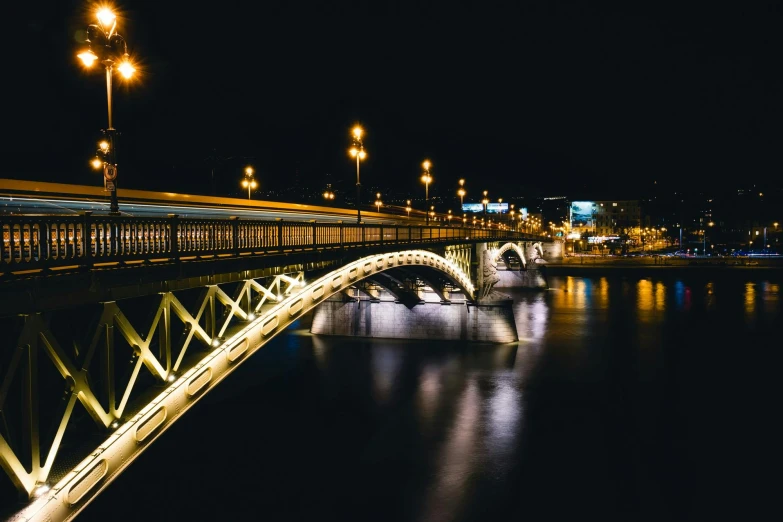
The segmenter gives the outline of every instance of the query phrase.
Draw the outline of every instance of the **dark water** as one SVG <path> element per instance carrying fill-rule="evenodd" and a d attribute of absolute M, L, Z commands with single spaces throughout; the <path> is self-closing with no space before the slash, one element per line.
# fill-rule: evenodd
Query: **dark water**
<path fill-rule="evenodd" d="M 309 335 L 305 319 L 258 353 L 172 427 L 79 516 L 78 520 L 238 520 L 496 521 L 525 520 L 718 520 L 732 512 L 748 515 L 755 500 L 740 499 L 738 484 L 755 480 L 764 454 L 750 446 L 738 447 L 741 435 L 760 428 L 741 384 L 741 374 L 760 362 L 761 353 L 781 347 L 781 276 L 734 275 L 730 278 L 663 275 L 648 280 L 629 277 L 553 278 L 549 292 L 513 292 L 520 342 L 508 345 L 328 338 Z"/>

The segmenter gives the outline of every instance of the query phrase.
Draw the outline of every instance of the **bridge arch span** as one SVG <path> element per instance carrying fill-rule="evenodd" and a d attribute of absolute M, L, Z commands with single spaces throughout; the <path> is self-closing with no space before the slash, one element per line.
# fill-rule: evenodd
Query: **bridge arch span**
<path fill-rule="evenodd" d="M 497 249 L 493 253 L 493 259 L 498 260 L 503 254 L 509 250 L 513 250 L 519 257 L 521 261 L 523 267 L 526 267 L 527 262 L 524 251 L 516 243 L 508 242 L 503 245 Z"/>
<path fill-rule="evenodd" d="M 19 512 L 20 519 L 31 521 L 70 520 L 104 489 L 156 439 L 201 398 L 257 351 L 289 325 L 336 293 L 340 292 L 362 280 L 391 269 L 405 267 L 425 267 L 436 271 L 462 290 L 470 300 L 474 300 L 475 290 L 469 277 L 456 264 L 435 253 L 423 250 L 408 250 L 369 256 L 354 261 L 290 292 L 287 296 L 259 310 L 255 318 L 227 332 L 228 338 L 183 372 L 167 376 L 168 385 L 134 415 L 115 427 L 104 441 L 60 480 Z M 234 311 L 241 317 L 249 318 L 243 311 Z"/>

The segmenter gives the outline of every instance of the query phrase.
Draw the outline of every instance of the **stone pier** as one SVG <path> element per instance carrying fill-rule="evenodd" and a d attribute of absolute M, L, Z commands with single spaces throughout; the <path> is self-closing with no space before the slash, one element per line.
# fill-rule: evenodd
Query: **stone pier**
<path fill-rule="evenodd" d="M 511 299 L 483 304 L 456 302 L 445 304 L 437 302 L 425 302 L 409 308 L 393 301 L 347 300 L 338 296 L 325 301 L 314 310 L 311 333 L 325 335 L 408 339 L 455 340 L 501 343 L 518 341 Z"/>

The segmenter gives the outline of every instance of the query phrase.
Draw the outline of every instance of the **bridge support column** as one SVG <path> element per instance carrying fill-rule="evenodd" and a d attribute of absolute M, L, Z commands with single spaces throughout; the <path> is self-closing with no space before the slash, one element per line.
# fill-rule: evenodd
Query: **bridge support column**
<path fill-rule="evenodd" d="M 388 301 L 374 302 L 358 307 L 354 304 L 335 299 L 328 299 L 315 309 L 311 329 L 312 334 L 344 336 L 408 339 L 451 340 L 505 343 L 519 340 L 510 300 L 476 305 L 469 303 L 465 306 L 443 306 L 439 303 L 421 303 L 409 309 L 402 304 Z"/>

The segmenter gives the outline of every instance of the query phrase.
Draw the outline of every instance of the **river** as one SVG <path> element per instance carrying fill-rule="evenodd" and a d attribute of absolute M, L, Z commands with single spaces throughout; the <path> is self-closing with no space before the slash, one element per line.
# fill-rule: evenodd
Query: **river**
<path fill-rule="evenodd" d="M 178 421 L 79 515 L 78 520 L 383 521 L 638 520 L 715 520 L 735 506 L 725 474 L 745 469 L 744 459 L 731 450 L 731 442 L 751 421 L 731 368 L 740 373 L 763 347 L 780 347 L 782 273 L 717 275 L 668 270 L 646 279 L 635 276 L 552 277 L 547 291 L 501 290 L 512 296 L 520 342 L 504 345 L 327 337 L 310 335 L 306 317 L 257 353 Z"/>

